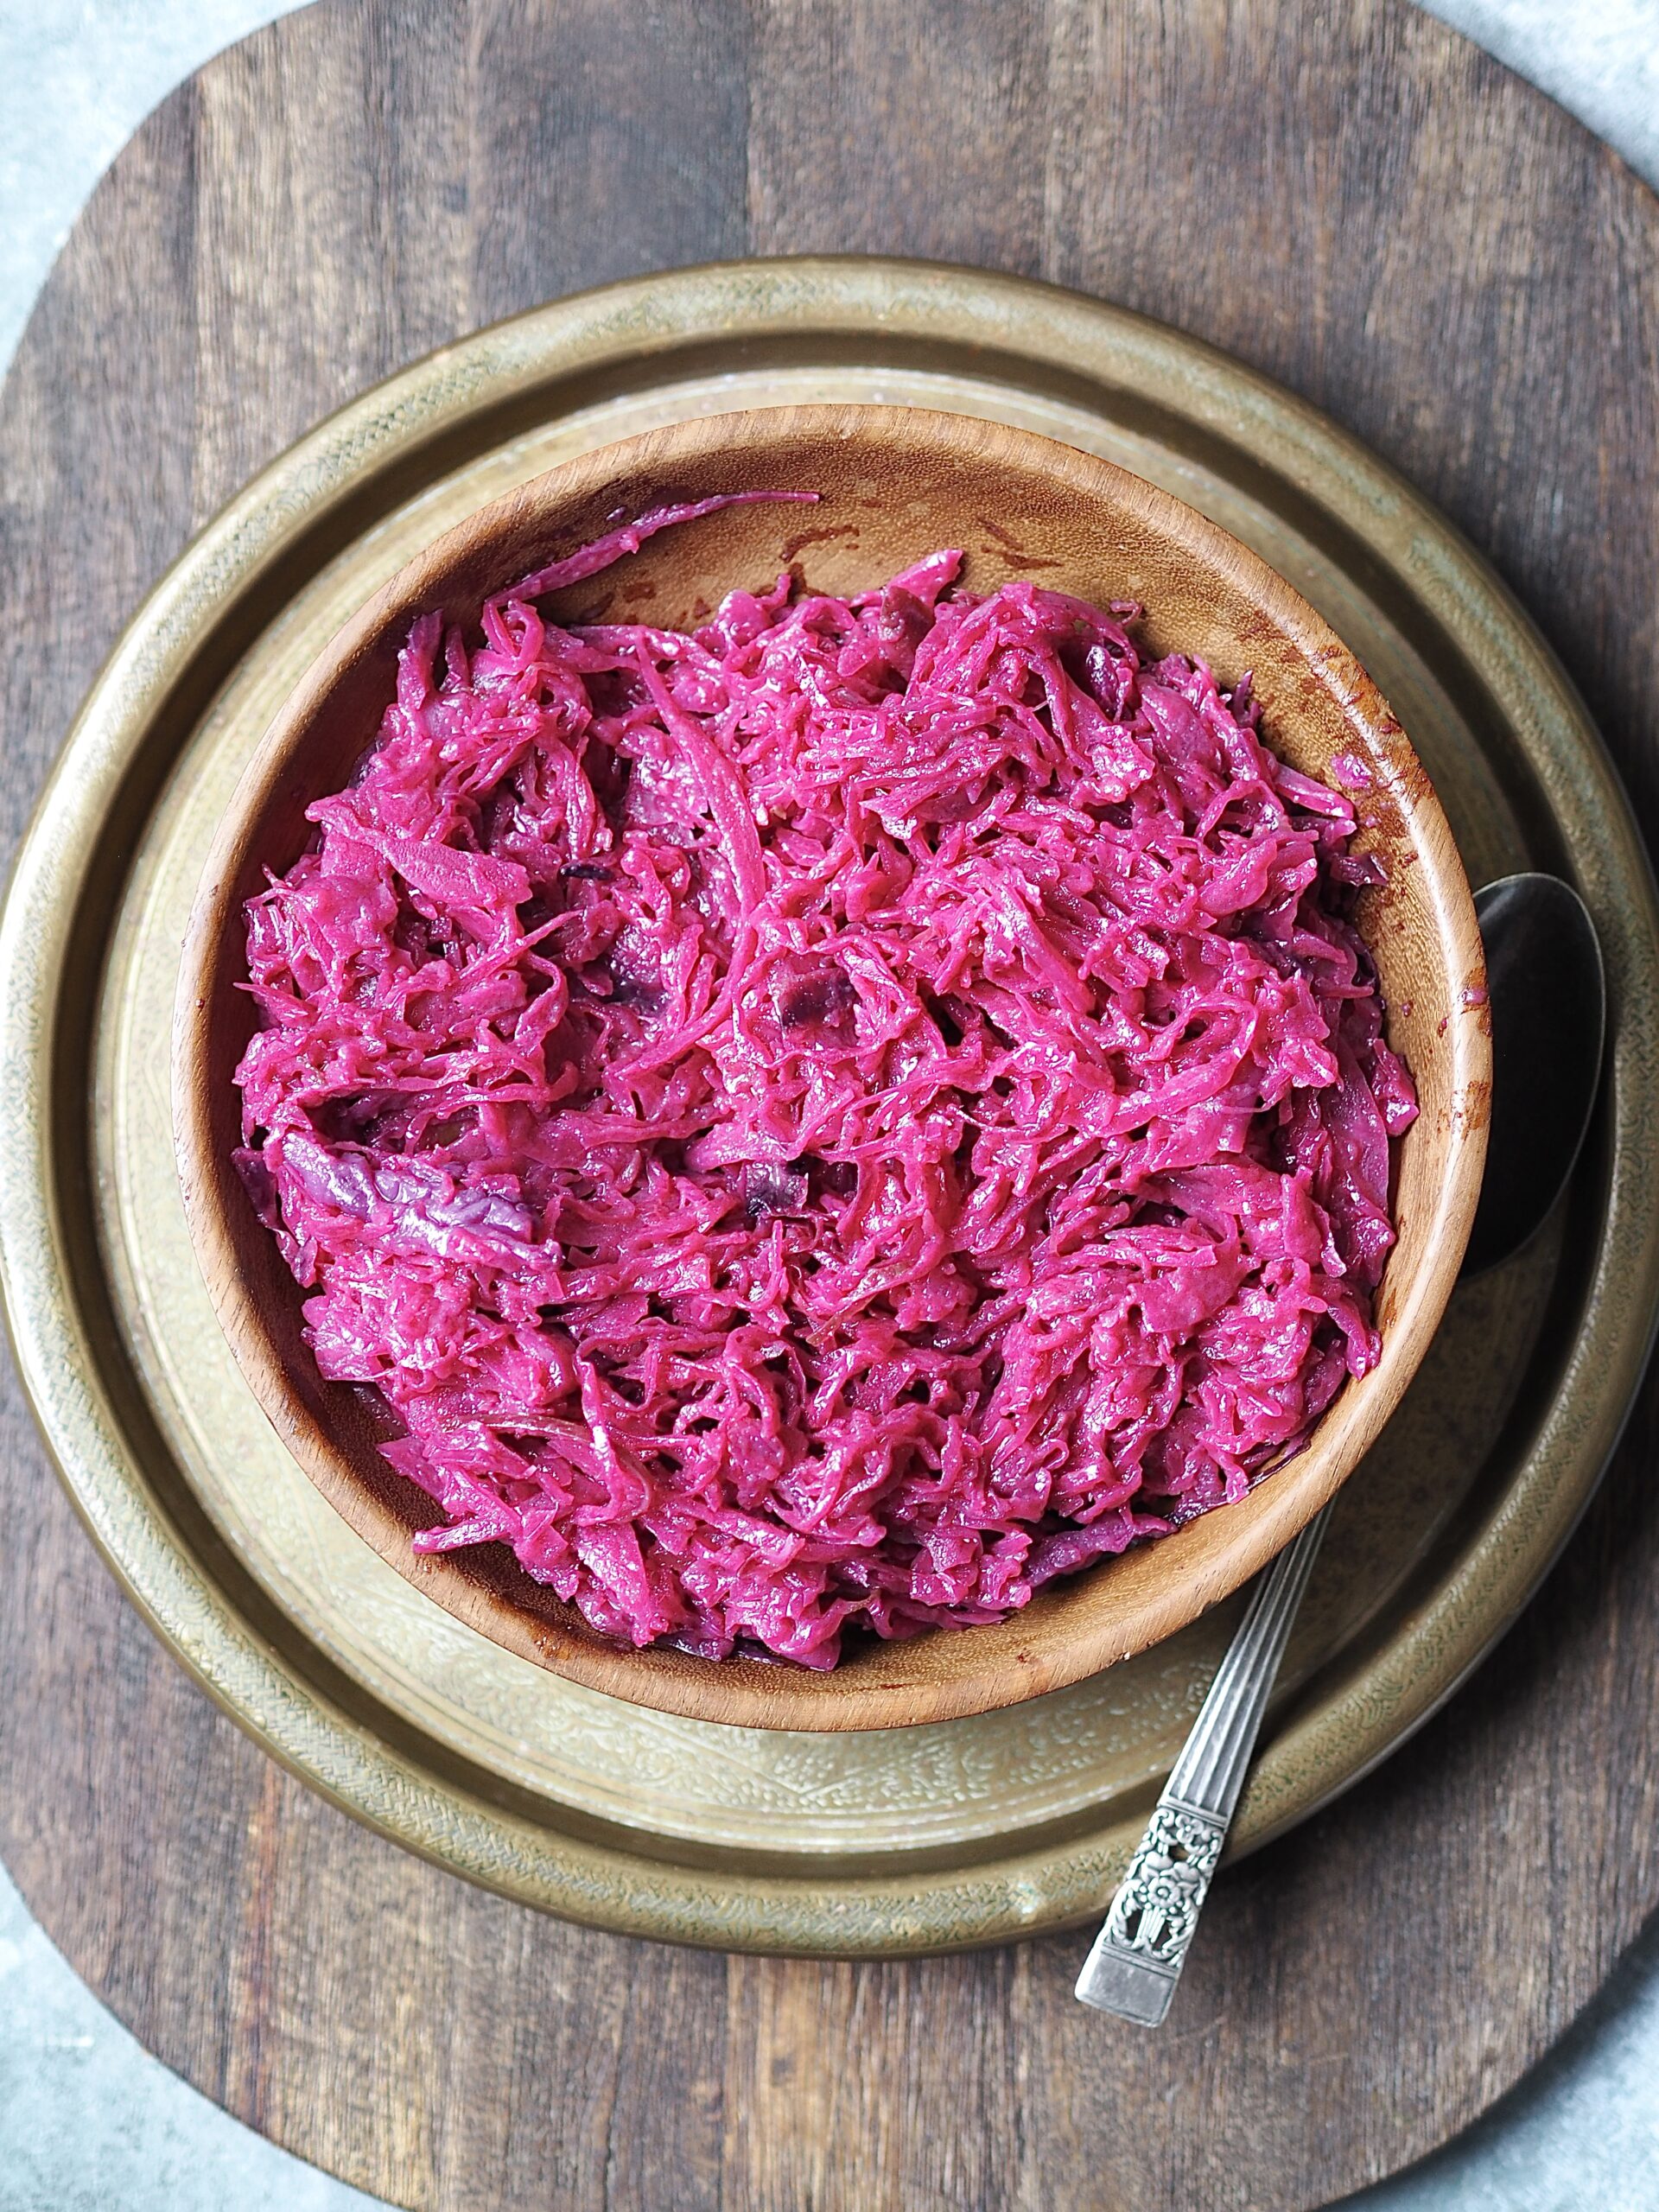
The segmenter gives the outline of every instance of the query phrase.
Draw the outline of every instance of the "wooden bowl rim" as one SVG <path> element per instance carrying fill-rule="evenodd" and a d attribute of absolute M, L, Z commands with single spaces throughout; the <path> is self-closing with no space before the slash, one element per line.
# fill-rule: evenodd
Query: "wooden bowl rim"
<path fill-rule="evenodd" d="M 1109 1620 L 1080 1625 L 1058 1657 L 975 1658 L 991 1630 L 930 1632 L 950 1640 L 950 1672 L 917 1683 L 888 1684 L 739 1662 L 700 1662 L 671 1669 L 590 1633 L 567 1634 L 456 1574 L 448 1559 L 414 1554 L 406 1528 L 378 1503 L 294 1386 L 243 1276 L 228 1212 L 233 1171 L 216 1156 L 207 1069 L 209 1016 L 244 865 L 287 760 L 340 678 L 396 626 L 444 599 L 444 583 L 470 554 L 534 518 L 581 507 L 603 488 L 736 447 L 783 447 L 805 435 L 871 438 L 884 447 L 1025 463 L 1084 499 L 1104 499 L 1211 571 L 1223 569 L 1288 640 L 1349 721 L 1389 747 L 1401 771 L 1394 796 L 1420 861 L 1413 892 L 1432 917 L 1449 1008 L 1484 984 L 1484 958 L 1470 889 L 1439 798 L 1370 676 L 1320 615 L 1262 558 L 1185 503 L 1111 462 L 1022 428 L 906 406 L 810 404 L 704 416 L 642 433 L 573 457 L 475 512 L 419 551 L 334 635 L 280 707 L 239 779 L 207 855 L 182 950 L 172 1052 L 175 1135 L 181 1194 L 198 1262 L 237 1363 L 278 1435 L 330 1504 L 409 1582 L 505 1649 L 595 1691 L 690 1719 L 774 1729 L 841 1732 L 921 1725 L 992 1710 L 1081 1681 L 1171 1635 L 1249 1580 L 1334 1496 L 1392 1413 L 1428 1345 L 1456 1281 L 1478 1195 L 1490 1095 L 1491 1047 L 1484 1022 L 1453 1025 L 1452 1101 L 1433 1223 L 1414 1274 L 1384 1276 L 1396 1300 L 1376 1368 L 1358 1384 L 1346 1383 L 1298 1454 L 1250 1493 L 1255 1516 L 1241 1522 L 1219 1567 L 1187 1576 L 1177 1605 L 1149 1595 Z M 1110 1573 L 1108 1560 L 1077 1581 Z"/>

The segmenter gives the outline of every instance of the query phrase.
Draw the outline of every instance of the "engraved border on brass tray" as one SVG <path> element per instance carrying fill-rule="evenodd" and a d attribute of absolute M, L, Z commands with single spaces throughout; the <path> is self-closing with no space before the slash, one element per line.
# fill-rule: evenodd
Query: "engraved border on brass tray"
<path fill-rule="evenodd" d="M 181 685 L 198 708 L 222 671 L 198 665 L 198 649 L 273 592 L 308 547 L 346 533 L 413 482 L 583 400 L 731 358 L 755 340 L 799 358 L 950 361 L 1054 393 L 1109 391 L 1117 416 L 1241 451 L 1300 495 L 1309 530 L 1351 545 L 1455 646 L 1477 709 L 1512 728 L 1554 810 L 1563 853 L 1604 933 L 1616 1017 L 1600 1170 L 1611 1203 L 1585 1269 L 1581 1324 L 1560 1387 L 1538 1417 L 1514 1481 L 1447 1536 L 1452 1562 L 1399 1631 L 1383 1637 L 1335 1694 L 1295 1711 L 1254 1774 L 1235 1833 L 1246 1847 L 1298 1820 L 1378 1762 L 1450 1694 L 1518 1611 L 1572 1529 L 1615 1440 L 1646 1357 L 1659 1281 L 1659 1165 L 1650 1152 L 1659 929 L 1645 855 L 1599 738 L 1546 645 L 1491 571 L 1415 493 L 1322 416 L 1209 348 L 1133 315 L 1027 281 L 912 263 L 819 259 L 732 264 L 634 281 L 538 309 L 433 354 L 339 412 L 257 477 L 192 544 L 142 607 L 95 683 L 37 810 L 0 926 L 0 1049 L 18 1087 L 18 1109 L 0 1134 L 0 1267 L 19 1367 L 77 1510 L 142 1613 L 220 1705 L 281 1761 L 357 1817 L 461 1874 L 571 1916 L 632 1932 L 736 1948 L 853 1954 L 940 1949 L 1068 1923 L 1098 1911 L 1127 1860 L 1131 1829 L 1027 1842 L 991 1863 L 851 1875 L 831 1866 L 785 1878 L 736 1859 L 699 1866 L 579 1821 L 550 1827 L 458 1758 L 404 1735 L 314 1654 L 302 1669 L 284 1651 L 285 1626 L 167 1473 L 140 1395 L 115 1349 L 85 1192 L 87 1020 L 116 885 L 90 868 L 111 810 L 143 813 L 166 766 L 155 735 Z"/>

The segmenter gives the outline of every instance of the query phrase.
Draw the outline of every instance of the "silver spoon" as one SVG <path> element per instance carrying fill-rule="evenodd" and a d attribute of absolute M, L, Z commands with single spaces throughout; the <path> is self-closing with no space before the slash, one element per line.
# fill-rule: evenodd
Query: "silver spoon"
<path fill-rule="evenodd" d="M 1541 1225 L 1563 1191 L 1586 1135 L 1599 1084 L 1605 1015 L 1605 972 L 1595 931 L 1581 899 L 1566 883 L 1544 874 L 1522 874 L 1497 880 L 1475 895 L 1488 969 L 1494 1064 L 1492 1113 L 1482 1191 L 1462 1272 L 1475 1275 L 1519 1252 Z M 1329 1516 L 1327 1506 L 1263 1573 L 1075 1986 L 1080 2001 L 1143 2025 L 1158 2025 L 1167 2012 L 1249 1765 L 1264 1713 Z"/>

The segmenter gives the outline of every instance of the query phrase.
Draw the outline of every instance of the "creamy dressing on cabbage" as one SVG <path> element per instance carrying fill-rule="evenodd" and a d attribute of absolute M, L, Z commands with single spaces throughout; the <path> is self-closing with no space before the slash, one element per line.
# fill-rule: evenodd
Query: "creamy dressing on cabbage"
<path fill-rule="evenodd" d="M 1371 1301 L 1390 1244 L 1389 1146 L 1416 1111 L 1351 906 L 1377 865 L 1354 854 L 1354 801 L 1275 758 L 1246 679 L 1226 695 L 1202 663 L 1138 650 L 1134 607 L 1097 607 L 1021 581 L 976 598 L 948 550 L 849 603 L 782 578 L 766 593 L 734 592 L 695 635 L 630 623 L 557 627 L 535 601 L 722 500 L 656 512 L 488 603 L 478 637 L 416 623 L 380 734 L 346 789 L 314 805 L 315 847 L 246 908 L 249 979 L 262 1020 L 243 1060 L 244 1176 L 304 1290 L 307 1338 L 326 1377 L 378 1389 L 405 1430 L 385 1456 L 442 1509 L 420 1550 L 499 1542 L 608 1637 L 833 1665 L 850 1630 L 890 1637 L 1001 1619 L 1046 1582 L 1241 1496 L 1378 1356 Z"/>

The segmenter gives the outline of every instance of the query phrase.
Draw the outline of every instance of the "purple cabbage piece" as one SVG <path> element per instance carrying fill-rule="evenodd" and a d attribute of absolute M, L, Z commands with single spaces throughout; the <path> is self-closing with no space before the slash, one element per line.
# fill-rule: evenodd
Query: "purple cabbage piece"
<path fill-rule="evenodd" d="M 1390 1245 L 1389 1146 L 1416 1111 L 1351 909 L 1376 864 L 1354 854 L 1351 799 L 1286 767 L 1262 743 L 1248 683 L 1224 696 L 1202 663 L 1139 654 L 1131 607 L 1106 611 L 1022 582 L 972 598 L 948 550 L 851 603 L 798 588 L 734 593 L 696 636 L 630 624 L 560 629 L 533 602 L 717 502 L 654 512 L 486 605 L 480 639 L 417 622 L 379 736 L 347 789 L 315 805 L 315 847 L 246 909 L 250 982 L 262 1020 L 242 1064 L 244 1181 L 305 1288 L 308 1337 L 325 1376 L 379 1389 L 406 1430 L 386 1457 L 444 1510 L 423 1550 L 497 1541 L 607 1636 L 833 1666 L 849 1627 L 891 1637 L 1003 1618 L 1042 1585 L 1234 1498 L 1302 1442 L 1343 1382 L 1376 1360 L 1371 1299 Z"/>

